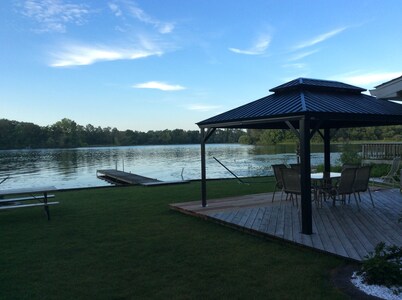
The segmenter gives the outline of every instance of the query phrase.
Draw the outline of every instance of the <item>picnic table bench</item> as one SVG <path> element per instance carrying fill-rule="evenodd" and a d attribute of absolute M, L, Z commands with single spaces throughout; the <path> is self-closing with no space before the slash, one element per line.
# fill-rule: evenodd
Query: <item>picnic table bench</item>
<path fill-rule="evenodd" d="M 57 190 L 57 188 L 53 186 L 44 186 L 42 187 L 28 188 L 12 189 L 0 190 L 0 210 L 4 210 L 11 209 L 31 207 L 40 206 L 44 207 L 48 220 L 50 219 L 49 205 L 54 205 L 60 202 L 48 202 L 48 198 L 53 198 L 56 196 L 48 193 Z M 24 203 L 24 201 L 32 201 L 28 203 Z M 31 202 L 35 200 L 40 202 Z"/>

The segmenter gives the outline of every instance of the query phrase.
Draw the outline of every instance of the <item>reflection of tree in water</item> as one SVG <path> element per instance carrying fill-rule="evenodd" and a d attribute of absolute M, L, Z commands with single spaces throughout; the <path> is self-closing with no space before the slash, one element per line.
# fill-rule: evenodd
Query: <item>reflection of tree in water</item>
<path fill-rule="evenodd" d="M 39 172 L 41 168 L 40 162 L 41 160 L 41 154 L 39 151 L 25 150 L 14 150 L 12 151 L 5 151 L 0 153 L 0 172 L 4 175 L 8 173 L 12 174 L 15 176 L 19 174 L 34 173 Z"/>
<path fill-rule="evenodd" d="M 60 188 L 95 186 L 106 185 L 96 177 L 96 170 L 103 169 L 113 169 L 117 166 L 119 170 L 123 170 L 123 161 L 125 171 L 163 180 L 179 180 L 184 167 L 184 179 L 199 179 L 201 175 L 200 164 L 200 145 L 179 145 L 177 146 L 146 146 L 124 147 L 106 147 L 88 148 L 0 151 L 0 179 L 10 174 L 12 178 L 2 184 L 2 188 L 15 188 L 30 185 L 54 185 Z M 225 169 L 213 160 L 213 156 L 217 157 L 220 161 L 238 176 L 257 176 L 272 175 L 271 165 L 279 163 L 296 163 L 296 158 L 294 144 L 272 146 L 271 148 L 258 146 L 229 144 L 207 144 L 207 178 L 227 178 L 232 177 Z M 323 161 L 323 153 L 318 151 L 317 153 L 312 153 L 312 163 Z M 337 156 L 333 153 L 331 160 Z"/>
<path fill-rule="evenodd" d="M 61 151 L 55 153 L 55 163 L 56 163 L 59 174 L 68 175 L 76 173 L 78 164 L 79 164 L 79 160 L 77 151 L 73 150 L 64 150 L 66 151 L 61 150 Z"/>
<path fill-rule="evenodd" d="M 295 144 L 278 144 L 276 145 L 272 145 L 256 146 L 250 149 L 251 154 L 256 155 L 261 155 L 268 154 L 270 155 L 280 153 L 294 153 L 296 148 Z"/>
<path fill-rule="evenodd" d="M 55 153 L 54 161 L 60 174 L 68 175 L 69 178 L 73 174 L 79 173 L 85 171 L 92 170 L 93 167 L 104 168 L 115 168 L 116 164 L 120 164 L 124 159 L 124 152 L 120 151 L 115 148 L 106 148 L 100 148 L 70 149 L 60 150 Z"/>

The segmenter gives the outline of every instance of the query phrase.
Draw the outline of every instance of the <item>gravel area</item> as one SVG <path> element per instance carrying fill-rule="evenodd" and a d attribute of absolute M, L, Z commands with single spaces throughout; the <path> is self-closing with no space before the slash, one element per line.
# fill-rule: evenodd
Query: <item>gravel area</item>
<path fill-rule="evenodd" d="M 402 300 L 402 291 L 402 287 L 398 287 L 388 288 L 384 286 L 372 285 L 368 285 L 364 283 L 363 284 L 363 280 L 362 276 L 356 274 L 356 272 L 353 272 L 351 279 L 352 284 L 357 288 L 367 294 L 378 297 L 382 299 L 393 300 Z M 394 291 L 399 291 L 397 290 L 401 290 L 400 294 L 396 294 Z"/>

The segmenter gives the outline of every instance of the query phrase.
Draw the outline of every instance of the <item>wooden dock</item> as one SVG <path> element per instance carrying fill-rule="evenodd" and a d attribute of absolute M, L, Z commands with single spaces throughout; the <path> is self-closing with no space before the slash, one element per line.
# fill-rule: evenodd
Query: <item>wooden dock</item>
<path fill-rule="evenodd" d="M 113 183 L 122 184 L 138 184 L 162 182 L 159 180 L 135 174 L 117 170 L 113 169 L 106 169 L 104 170 L 97 170 L 97 177 L 109 182 Z"/>
<path fill-rule="evenodd" d="M 97 170 L 96 174 L 98 178 L 102 179 L 110 183 L 117 184 L 126 184 L 137 185 L 150 186 L 163 185 L 172 184 L 186 183 L 190 182 L 185 180 L 173 181 L 161 181 L 157 179 L 147 177 L 136 174 L 126 172 L 113 169 L 107 169 L 103 170 Z"/>
<path fill-rule="evenodd" d="M 321 209 L 313 204 L 313 235 L 307 235 L 301 234 L 301 221 L 300 210 L 289 201 L 279 200 L 280 193 L 271 203 L 272 193 L 259 194 L 212 200 L 208 200 L 208 207 L 201 207 L 201 201 L 171 204 L 171 208 L 181 212 L 210 220 L 244 231 L 273 238 L 281 239 L 317 250 L 357 261 L 361 261 L 365 256 L 372 252 L 377 244 L 382 241 L 389 245 L 402 246 L 402 223 L 398 223 L 402 210 L 402 195 L 398 189 L 387 189 L 372 192 L 376 208 L 371 207 L 371 204 L 368 193 L 363 193 L 359 211 L 353 200 L 347 205 L 332 206 L 332 201 L 326 201 Z"/>

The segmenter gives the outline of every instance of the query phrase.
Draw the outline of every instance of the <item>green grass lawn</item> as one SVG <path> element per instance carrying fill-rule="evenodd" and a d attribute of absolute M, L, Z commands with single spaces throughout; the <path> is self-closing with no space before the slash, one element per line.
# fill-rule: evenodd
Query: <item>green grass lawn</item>
<path fill-rule="evenodd" d="M 41 207 L 2 211 L 0 215 L 0 299 L 206 299 L 345 299 L 343 295 L 331 286 L 329 279 L 331 269 L 346 263 L 344 260 L 278 241 L 266 239 L 241 232 L 207 221 L 169 210 L 168 203 L 200 200 L 200 182 L 171 186 L 113 188 L 58 192 L 56 199 L 61 204 L 50 207 L 52 220 L 48 222 Z M 263 183 L 243 185 L 234 180 L 208 181 L 208 198 L 265 192 L 272 189 L 273 183 Z"/>

